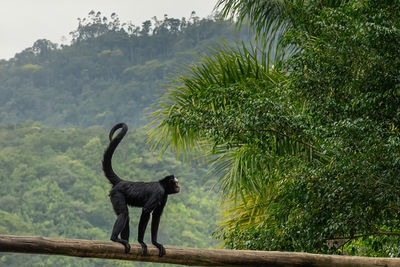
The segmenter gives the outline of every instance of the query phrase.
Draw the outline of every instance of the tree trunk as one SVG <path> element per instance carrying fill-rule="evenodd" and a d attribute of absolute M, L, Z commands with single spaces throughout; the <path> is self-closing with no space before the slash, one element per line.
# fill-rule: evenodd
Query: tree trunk
<path fill-rule="evenodd" d="M 132 247 L 130 253 L 126 254 L 123 245 L 109 241 L 82 240 L 78 239 L 49 238 L 34 236 L 22 236 L 0 235 L 0 252 L 14 252 L 23 253 L 46 254 L 70 256 L 111 259 L 167 263 L 195 266 L 271 266 L 275 267 L 282 266 L 324 266 L 328 267 L 355 266 L 400 266 L 400 259 L 394 258 L 379 258 L 357 257 L 289 252 L 258 251 L 242 250 L 208 249 L 187 248 L 183 247 L 165 246 L 166 250 L 166 255 L 162 257 L 158 257 L 158 249 L 150 244 L 148 247 L 149 256 L 141 256 L 142 250 L 140 244 L 131 244 Z"/>

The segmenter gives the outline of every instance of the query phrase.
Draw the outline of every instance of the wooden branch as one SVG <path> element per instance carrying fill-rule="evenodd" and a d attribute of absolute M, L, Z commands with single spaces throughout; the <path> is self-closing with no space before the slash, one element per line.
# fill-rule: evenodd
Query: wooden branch
<path fill-rule="evenodd" d="M 345 266 L 400 266 L 400 258 L 376 258 L 313 254 L 293 252 L 255 251 L 245 250 L 203 249 L 165 246 L 167 255 L 160 257 L 158 255 L 158 249 L 150 244 L 148 248 L 149 256 L 141 256 L 142 251 L 140 244 L 131 244 L 132 248 L 130 253 L 126 254 L 124 248 L 121 244 L 109 241 L 103 241 L 72 239 L 50 238 L 35 236 L 22 236 L 0 235 L 0 252 L 10 252 L 61 255 L 68 256 L 98 258 L 167 263 L 186 265 L 205 266 L 271 266 L 275 267 L 284 266 L 314 266 L 329 267 L 334 266 L 338 267 Z"/>

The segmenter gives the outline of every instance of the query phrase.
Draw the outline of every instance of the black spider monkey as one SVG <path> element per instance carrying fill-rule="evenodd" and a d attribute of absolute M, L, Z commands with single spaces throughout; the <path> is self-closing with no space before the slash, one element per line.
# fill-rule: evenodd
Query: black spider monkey
<path fill-rule="evenodd" d="M 158 229 L 161 215 L 169 194 L 174 194 L 179 192 L 178 180 L 172 174 L 158 181 L 152 182 L 131 182 L 120 179 L 113 171 L 111 163 L 112 156 L 116 148 L 126 134 L 128 128 L 125 123 L 118 123 L 110 130 L 109 137 L 110 142 L 104 153 L 102 163 L 104 173 L 112 185 L 109 196 L 114 210 L 117 216 L 110 239 L 113 241 L 118 242 L 124 245 L 126 254 L 130 251 L 129 238 L 129 221 L 128 206 L 143 207 L 138 229 L 138 241 L 141 245 L 143 250 L 143 255 L 147 255 L 147 247 L 143 240 L 146 228 L 150 217 L 150 213 L 152 213 L 151 231 L 151 236 L 152 244 L 158 248 L 160 257 L 166 254 L 165 248 L 157 240 Z M 119 129 L 121 129 L 117 136 L 113 138 L 114 133 Z"/>

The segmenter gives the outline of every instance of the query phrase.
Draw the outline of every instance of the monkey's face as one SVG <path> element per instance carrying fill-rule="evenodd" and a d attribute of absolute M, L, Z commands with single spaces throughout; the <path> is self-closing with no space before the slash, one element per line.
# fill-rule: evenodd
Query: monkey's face
<path fill-rule="evenodd" d="M 172 188 L 174 192 L 175 193 L 176 193 L 180 192 L 180 188 L 178 184 L 178 179 L 174 177 L 174 179 L 172 181 Z"/>
<path fill-rule="evenodd" d="M 180 192 L 180 188 L 178 185 L 178 180 L 174 175 L 171 175 L 167 176 L 159 181 L 163 186 L 165 189 L 167 194 L 174 194 Z"/>
<path fill-rule="evenodd" d="M 178 179 L 173 176 L 171 176 L 168 182 L 168 190 L 167 188 L 168 194 L 173 194 L 178 193 L 180 192 L 180 188 L 178 184 Z"/>

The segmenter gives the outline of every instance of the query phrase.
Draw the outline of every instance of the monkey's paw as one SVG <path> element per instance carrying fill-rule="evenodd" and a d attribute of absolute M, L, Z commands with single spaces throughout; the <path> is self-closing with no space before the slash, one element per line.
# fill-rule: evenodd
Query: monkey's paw
<path fill-rule="evenodd" d="M 166 255 L 166 251 L 162 244 L 156 243 L 158 242 L 153 242 L 153 246 L 154 244 L 159 250 L 159 257 L 163 257 L 161 256 Z"/>
<path fill-rule="evenodd" d="M 148 255 L 147 246 L 145 243 L 141 242 L 140 243 L 142 247 L 142 256 L 147 256 Z"/>
<path fill-rule="evenodd" d="M 125 246 L 125 253 L 129 253 L 131 248 L 131 247 L 129 243 L 124 244 Z"/>

